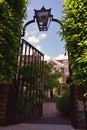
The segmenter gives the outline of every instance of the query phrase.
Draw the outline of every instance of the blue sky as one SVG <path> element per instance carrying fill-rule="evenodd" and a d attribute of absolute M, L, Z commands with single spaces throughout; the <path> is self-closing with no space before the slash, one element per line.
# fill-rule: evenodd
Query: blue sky
<path fill-rule="evenodd" d="M 59 24 L 55 22 L 51 22 L 49 27 L 48 31 L 39 31 L 38 27 L 36 22 L 34 23 L 33 23 L 28 26 L 27 26 L 25 35 L 24 39 L 25 39 L 31 44 L 41 51 L 45 56 L 45 59 L 54 58 L 56 58 L 61 54 L 65 52 L 64 45 L 65 47 L 65 42 L 63 41 L 61 41 L 61 37 L 58 33 L 59 30 L 60 32 L 60 26 Z M 61 20 L 62 15 L 63 16 L 62 12 L 63 8 L 63 0 L 30 0 L 30 4 L 28 4 L 27 13 L 27 18 L 24 22 L 24 24 L 29 21 L 33 19 L 34 13 L 34 9 L 37 9 L 38 10 L 42 8 L 43 5 L 46 9 L 52 8 L 51 9 L 51 14 L 52 14 L 54 18 Z"/>

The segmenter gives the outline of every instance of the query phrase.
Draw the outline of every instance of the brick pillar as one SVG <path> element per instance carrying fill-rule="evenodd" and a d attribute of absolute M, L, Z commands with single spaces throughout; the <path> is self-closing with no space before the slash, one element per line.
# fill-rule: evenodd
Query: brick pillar
<path fill-rule="evenodd" d="M 4 125 L 8 122 L 6 122 L 7 117 L 7 113 L 8 101 L 9 91 L 10 85 L 4 84 L 0 84 L 0 125 Z"/>
<path fill-rule="evenodd" d="M 72 116 L 74 117 L 72 117 L 75 124 L 75 128 L 81 130 L 86 130 L 85 114 L 84 109 L 84 102 L 83 91 L 83 87 L 79 86 L 74 86 L 74 101 L 73 108 L 73 112 Z M 87 100 L 86 103 L 87 105 Z"/>

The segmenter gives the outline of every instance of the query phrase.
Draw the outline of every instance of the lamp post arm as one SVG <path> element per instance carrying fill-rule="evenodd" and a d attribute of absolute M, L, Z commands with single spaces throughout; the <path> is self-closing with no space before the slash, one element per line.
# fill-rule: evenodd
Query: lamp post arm
<path fill-rule="evenodd" d="M 28 21 L 24 26 L 23 29 L 23 34 L 22 32 L 21 37 L 24 37 L 25 33 L 25 30 L 28 25 L 34 22 L 35 22 L 35 18 L 34 16 L 33 20 Z"/>
<path fill-rule="evenodd" d="M 58 23 L 62 26 L 62 24 L 60 20 L 56 19 L 53 18 L 53 16 L 52 16 L 52 20 L 53 22 L 57 22 Z"/>

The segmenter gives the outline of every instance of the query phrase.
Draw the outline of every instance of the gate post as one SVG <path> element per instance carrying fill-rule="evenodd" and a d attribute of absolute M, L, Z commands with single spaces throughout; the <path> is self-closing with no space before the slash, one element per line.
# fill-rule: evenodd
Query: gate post
<path fill-rule="evenodd" d="M 85 108 L 87 109 L 87 100 L 86 102 L 84 102 L 83 87 L 84 86 L 76 86 L 74 83 L 71 87 L 71 102 L 72 102 L 71 106 L 72 112 L 71 117 L 72 125 L 73 125 L 75 129 L 79 129 L 84 130 L 86 129 L 86 124 L 87 126 L 86 121 L 86 115 L 85 117 L 86 113 L 87 110 L 86 111 Z"/>

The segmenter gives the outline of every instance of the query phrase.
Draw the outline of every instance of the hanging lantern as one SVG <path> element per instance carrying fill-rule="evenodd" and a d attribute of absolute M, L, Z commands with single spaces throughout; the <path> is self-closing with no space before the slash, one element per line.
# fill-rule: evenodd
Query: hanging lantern
<path fill-rule="evenodd" d="M 51 9 L 45 9 L 44 5 L 41 9 L 42 10 L 34 10 L 35 12 L 35 16 L 38 26 L 39 30 L 42 31 L 47 31 L 49 26 L 52 19 L 51 14 Z"/>

